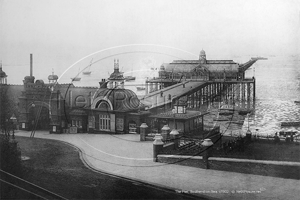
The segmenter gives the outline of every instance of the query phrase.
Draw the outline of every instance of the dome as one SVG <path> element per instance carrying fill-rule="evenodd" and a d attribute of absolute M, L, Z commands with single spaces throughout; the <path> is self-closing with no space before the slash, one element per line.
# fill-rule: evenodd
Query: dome
<path fill-rule="evenodd" d="M 55 81 L 58 79 L 58 76 L 56 75 L 49 75 L 48 78 L 49 82 L 50 80 Z"/>
<path fill-rule="evenodd" d="M 121 72 L 114 72 L 110 75 L 109 80 L 124 80 L 123 73 Z"/>
<path fill-rule="evenodd" d="M 202 55 L 206 55 L 205 51 L 202 49 L 200 52 L 200 57 Z"/>
<path fill-rule="evenodd" d="M 2 66 L 0 69 L 0 78 L 4 78 L 8 76 L 6 74 L 3 70 L 2 72 Z"/>
<path fill-rule="evenodd" d="M 140 104 L 140 102 L 136 94 L 132 91 L 128 89 L 104 89 L 98 93 L 97 98 L 98 99 L 95 105 L 95 108 L 99 108 L 101 101 L 105 101 L 109 100 L 113 108 L 113 110 L 118 111 L 124 111 L 135 110 L 139 108 Z"/>
<path fill-rule="evenodd" d="M 54 71 L 52 68 L 52 74 L 48 76 L 49 83 L 51 81 L 57 81 L 58 77 L 57 75 L 54 75 Z"/>
<path fill-rule="evenodd" d="M 24 79 L 24 81 L 22 82 L 27 83 L 34 83 L 34 81 L 35 77 L 33 76 L 25 76 Z"/>

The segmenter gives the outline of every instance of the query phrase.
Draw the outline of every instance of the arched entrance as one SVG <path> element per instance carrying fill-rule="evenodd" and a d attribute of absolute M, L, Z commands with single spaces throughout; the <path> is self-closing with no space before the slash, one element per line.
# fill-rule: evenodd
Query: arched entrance
<path fill-rule="evenodd" d="M 49 116 L 49 110 L 47 107 L 40 105 L 34 105 L 36 106 L 31 106 L 29 110 L 29 121 L 31 129 L 40 130 L 49 130 L 50 117 Z"/>

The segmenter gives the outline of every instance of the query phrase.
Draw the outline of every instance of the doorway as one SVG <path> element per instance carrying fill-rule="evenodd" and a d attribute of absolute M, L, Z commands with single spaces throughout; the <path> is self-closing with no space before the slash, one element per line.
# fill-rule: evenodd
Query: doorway
<path fill-rule="evenodd" d="M 40 130 L 49 130 L 50 117 L 49 116 L 49 110 L 47 107 L 38 105 L 39 106 L 31 107 L 29 110 L 29 120 L 31 128 L 31 129 Z"/>

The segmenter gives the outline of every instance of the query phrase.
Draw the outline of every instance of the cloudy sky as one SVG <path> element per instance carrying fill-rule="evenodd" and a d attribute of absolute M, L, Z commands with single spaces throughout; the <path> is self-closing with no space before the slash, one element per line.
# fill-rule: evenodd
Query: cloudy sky
<path fill-rule="evenodd" d="M 300 34 L 300 3 L 296 0 L 253 0 L 249 1 L 233 0 L 129 0 L 0 0 L 0 58 L 3 64 L 3 69 L 9 76 L 10 80 L 21 81 L 28 70 L 30 52 L 34 54 L 35 73 L 43 78 L 54 68 L 58 75 L 74 63 L 82 58 L 95 52 L 110 48 L 114 48 L 99 57 L 114 54 L 117 46 L 137 44 L 154 44 L 183 50 L 198 55 L 201 49 L 205 50 L 209 59 L 221 58 L 226 59 L 233 59 L 238 56 L 259 56 L 296 54 L 300 52 L 300 43 L 298 38 Z M 89 57 L 85 64 L 91 62 Z M 12 76 L 12 71 L 17 74 Z"/>

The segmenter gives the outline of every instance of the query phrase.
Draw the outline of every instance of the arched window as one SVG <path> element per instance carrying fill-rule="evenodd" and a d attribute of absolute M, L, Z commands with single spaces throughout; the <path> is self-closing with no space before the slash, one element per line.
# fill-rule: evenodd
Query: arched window
<path fill-rule="evenodd" d="M 100 101 L 96 104 L 96 108 L 106 110 L 111 110 L 111 108 L 108 102 L 106 101 L 102 100 Z"/>

